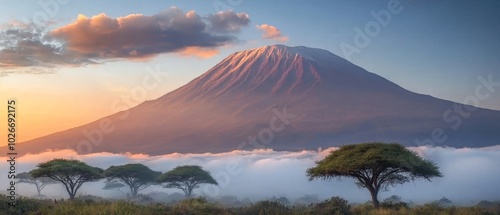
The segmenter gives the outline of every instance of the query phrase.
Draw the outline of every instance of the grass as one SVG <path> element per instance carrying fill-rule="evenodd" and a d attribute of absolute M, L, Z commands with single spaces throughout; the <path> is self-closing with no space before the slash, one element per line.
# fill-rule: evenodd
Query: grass
<path fill-rule="evenodd" d="M 185 199 L 175 204 L 152 203 L 144 205 L 123 201 L 117 201 L 113 202 L 105 200 L 101 201 L 77 199 L 72 201 L 64 200 L 57 201 L 51 200 L 43 200 L 28 198 L 18 198 L 16 209 L 7 205 L 8 200 L 6 196 L 0 194 L 0 214 L 16 215 L 21 214 L 46 215 L 60 215 L 64 214 L 85 215 L 89 214 L 96 215 L 134 215 L 138 214 L 145 215 L 168 214 L 193 215 L 215 214 L 254 215 L 286 214 L 297 215 L 317 214 L 362 215 L 442 215 L 446 214 L 463 215 L 491 215 L 500 214 L 500 203 L 490 203 L 487 208 L 483 206 L 459 207 L 452 206 L 446 207 L 434 203 L 410 207 L 406 205 L 386 205 L 380 209 L 376 209 L 370 204 L 351 205 L 345 200 L 339 197 L 335 197 L 316 204 L 289 206 L 274 200 L 261 201 L 245 206 L 232 208 L 223 206 L 218 203 L 202 198 Z"/>

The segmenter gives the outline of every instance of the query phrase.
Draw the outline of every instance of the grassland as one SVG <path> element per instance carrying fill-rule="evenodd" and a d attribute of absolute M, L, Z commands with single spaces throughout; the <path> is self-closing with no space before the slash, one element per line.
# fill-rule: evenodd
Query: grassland
<path fill-rule="evenodd" d="M 195 198 L 182 200 L 174 203 L 156 203 L 138 204 L 127 201 L 113 201 L 101 200 L 77 199 L 72 201 L 64 200 L 43 200 L 23 197 L 18 199 L 16 208 L 7 205 L 8 199 L 3 194 L 0 198 L 0 214 L 6 214 L 65 215 L 70 214 L 77 215 L 134 215 L 141 214 L 145 215 L 168 214 L 198 215 L 209 214 L 233 214 L 237 215 L 278 214 L 305 214 L 327 214 L 394 215 L 399 214 L 406 215 L 440 215 L 444 214 L 465 215 L 489 215 L 500 214 L 500 202 L 483 202 L 475 206 L 464 207 L 452 206 L 444 206 L 434 203 L 413 206 L 409 207 L 406 203 L 390 204 L 384 204 L 381 208 L 376 209 L 368 203 L 364 204 L 352 205 L 345 200 L 339 197 L 335 197 L 318 203 L 306 205 L 286 205 L 278 201 L 271 200 L 265 201 L 261 201 L 238 207 L 223 206 L 219 203 L 208 200 L 204 198 Z"/>

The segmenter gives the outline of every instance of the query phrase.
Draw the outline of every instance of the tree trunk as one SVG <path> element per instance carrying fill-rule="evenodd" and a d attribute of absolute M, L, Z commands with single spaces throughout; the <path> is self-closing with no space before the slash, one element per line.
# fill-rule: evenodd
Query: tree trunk
<path fill-rule="evenodd" d="M 377 199 L 378 192 L 374 189 L 369 189 L 372 199 L 373 206 L 376 208 L 379 208 L 380 205 L 379 204 L 378 197 Z"/>
<path fill-rule="evenodd" d="M 41 190 L 37 184 L 36 189 L 37 187 L 38 196 L 41 196 Z"/>
<path fill-rule="evenodd" d="M 70 200 L 74 200 L 75 196 L 75 193 L 69 193 L 70 197 Z"/>
<path fill-rule="evenodd" d="M 75 192 L 74 186 L 69 185 L 69 187 L 65 182 L 64 184 L 65 188 L 69 195 L 69 199 L 72 200 L 75 198 L 76 190 Z"/>
<path fill-rule="evenodd" d="M 69 195 L 70 193 L 70 200 L 76 199 L 75 198 L 75 197 L 77 193 L 78 188 L 74 186 L 71 186 L 71 189 Z"/>
<path fill-rule="evenodd" d="M 136 187 L 131 187 L 131 190 L 132 198 L 136 198 L 138 193 L 138 189 L 134 188 Z"/>

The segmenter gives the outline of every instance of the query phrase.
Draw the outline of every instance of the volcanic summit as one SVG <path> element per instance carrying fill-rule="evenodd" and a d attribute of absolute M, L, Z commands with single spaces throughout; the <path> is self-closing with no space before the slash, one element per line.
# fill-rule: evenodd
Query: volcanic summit
<path fill-rule="evenodd" d="M 256 147 L 272 148 L 276 150 L 290 150 L 315 149 L 352 143 L 377 141 L 398 142 L 409 146 L 426 144 L 445 145 L 459 147 L 480 147 L 500 144 L 500 111 L 477 108 L 465 118 L 454 110 L 466 106 L 426 95 L 411 92 L 326 50 L 297 46 L 274 45 L 233 53 L 203 74 L 185 85 L 154 100 L 147 101 L 137 106 L 82 126 L 59 132 L 19 144 L 20 151 L 34 153 L 52 149 L 74 149 L 81 153 L 105 152 L 122 153 L 126 152 L 156 155 L 176 152 L 183 153 L 223 152 L 239 149 L 252 149 Z M 104 121 L 113 126 L 112 131 L 104 132 L 99 128 Z M 458 117 L 462 117 L 457 129 Z M 437 130 L 439 138 L 435 139 Z"/>

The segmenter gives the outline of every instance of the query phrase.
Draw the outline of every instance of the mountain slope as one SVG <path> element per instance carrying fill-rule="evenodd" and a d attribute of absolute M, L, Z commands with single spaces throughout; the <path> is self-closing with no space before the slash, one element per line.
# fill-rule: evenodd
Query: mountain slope
<path fill-rule="evenodd" d="M 500 112 L 478 108 L 462 121 L 458 129 L 453 129 L 459 115 L 453 112 L 444 119 L 442 115 L 456 104 L 451 102 L 411 92 L 379 76 L 369 72 L 325 50 L 303 47 L 289 47 L 281 45 L 275 45 L 234 53 L 229 56 L 202 75 L 183 86 L 155 100 L 145 102 L 127 111 L 121 112 L 82 126 L 53 134 L 20 144 L 21 152 L 39 152 L 48 149 L 73 148 L 81 153 L 102 152 L 121 152 L 144 153 L 153 155 L 176 152 L 187 153 L 217 152 L 228 151 L 240 148 L 249 149 L 261 146 L 282 150 L 298 150 L 369 141 L 394 141 L 409 145 L 420 144 L 421 140 L 430 138 L 441 128 L 445 133 L 434 140 L 443 140 L 446 134 L 446 141 L 423 142 L 429 144 L 476 147 L 500 144 Z M 294 116 L 284 120 L 283 111 Z"/>

